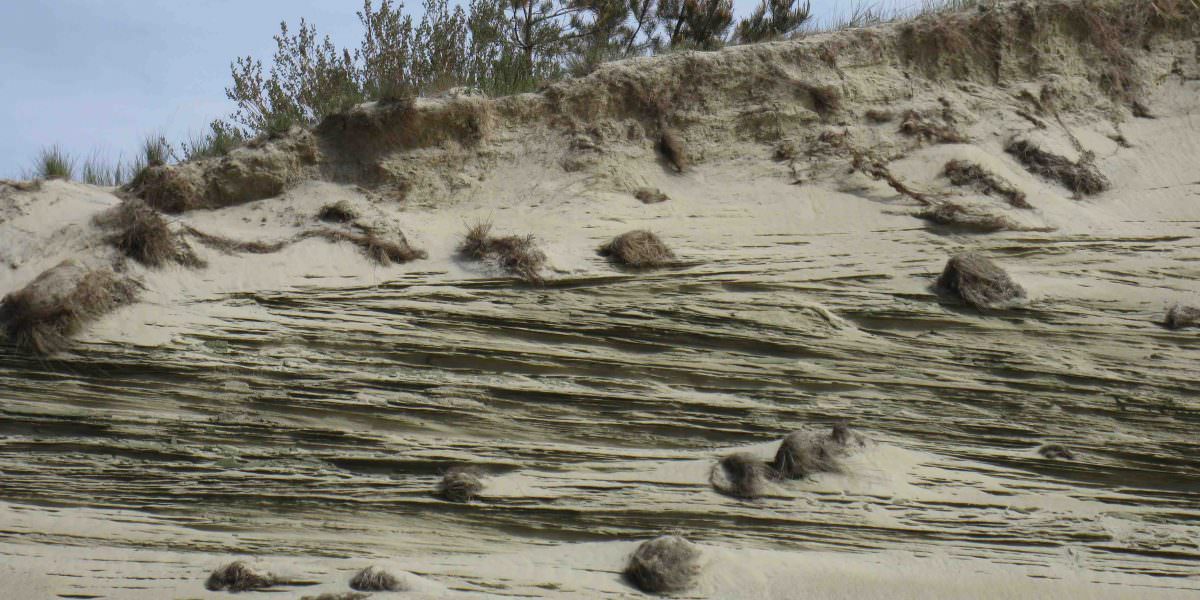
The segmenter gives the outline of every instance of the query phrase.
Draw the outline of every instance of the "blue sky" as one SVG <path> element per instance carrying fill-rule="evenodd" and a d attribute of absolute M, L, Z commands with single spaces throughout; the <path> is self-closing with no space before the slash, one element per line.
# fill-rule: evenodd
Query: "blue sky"
<path fill-rule="evenodd" d="M 361 33 L 355 11 L 361 8 L 361 0 L 15 0 L 1 0 L 0 5 L 0 177 L 15 177 L 29 167 L 37 150 L 56 143 L 78 158 L 96 151 L 110 158 L 131 156 L 147 133 L 160 132 L 173 142 L 205 130 L 211 120 L 228 115 L 233 108 L 223 92 L 230 79 L 229 64 L 236 56 L 249 54 L 269 62 L 280 20 L 295 24 L 303 16 L 340 46 L 355 46 Z M 813 0 L 814 11 L 822 19 L 851 10 L 854 0 Z M 758 0 L 734 0 L 739 17 L 755 7 Z M 419 8 L 418 0 L 407 5 Z"/>

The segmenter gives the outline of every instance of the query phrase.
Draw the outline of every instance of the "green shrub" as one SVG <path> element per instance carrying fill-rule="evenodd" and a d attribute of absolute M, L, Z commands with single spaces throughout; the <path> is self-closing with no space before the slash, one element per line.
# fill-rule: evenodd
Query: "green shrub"
<path fill-rule="evenodd" d="M 74 178 L 75 160 L 57 144 L 41 150 L 35 160 L 33 171 L 33 177 L 41 179 L 57 179 L 70 180 Z"/>

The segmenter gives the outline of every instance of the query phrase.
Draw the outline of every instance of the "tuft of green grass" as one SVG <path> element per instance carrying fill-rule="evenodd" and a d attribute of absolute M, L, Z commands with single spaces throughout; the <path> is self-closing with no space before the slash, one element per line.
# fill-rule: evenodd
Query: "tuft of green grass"
<path fill-rule="evenodd" d="M 40 151 L 34 163 L 33 174 L 35 178 L 44 179 L 57 179 L 70 180 L 74 179 L 75 159 L 59 146 L 55 144 Z"/>
<path fill-rule="evenodd" d="M 211 130 L 207 133 L 190 135 L 188 140 L 180 144 L 183 160 L 187 161 L 225 156 L 235 148 L 245 144 L 247 140 L 242 131 L 221 121 L 214 121 L 210 126 Z"/>
<path fill-rule="evenodd" d="M 164 165 L 174 159 L 175 155 L 173 147 L 167 140 L 163 134 L 149 134 L 143 139 L 141 157 L 147 165 L 154 166 L 159 166 Z"/>

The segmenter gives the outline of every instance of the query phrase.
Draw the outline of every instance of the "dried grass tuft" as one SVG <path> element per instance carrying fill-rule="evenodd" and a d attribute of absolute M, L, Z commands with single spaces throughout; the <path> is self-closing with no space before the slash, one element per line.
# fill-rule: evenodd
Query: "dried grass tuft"
<path fill-rule="evenodd" d="M 407 591 L 411 588 L 404 579 L 397 577 L 381 567 L 373 565 L 363 569 L 353 576 L 349 584 L 352 589 L 360 591 Z"/>
<path fill-rule="evenodd" d="M 1062 156 L 1043 150 L 1030 141 L 1017 139 L 1009 143 L 1005 150 L 1023 163 L 1030 172 L 1059 182 L 1067 188 L 1080 195 L 1092 195 L 1100 193 L 1110 188 L 1112 183 L 1097 168 L 1093 163 L 1093 156 L 1087 152 L 1077 163 Z"/>
<path fill-rule="evenodd" d="M 642 543 L 630 558 L 625 571 L 626 578 L 638 588 L 644 592 L 657 594 L 683 592 L 694 586 L 701 570 L 700 560 L 702 556 L 700 548 L 680 536 L 669 535 L 659 537 Z"/>
<path fill-rule="evenodd" d="M 651 232 L 644 230 L 635 230 L 620 235 L 605 244 L 598 249 L 598 254 L 607 258 L 614 263 L 633 268 L 651 268 L 669 265 L 675 263 L 675 255 L 658 236 Z"/>
<path fill-rule="evenodd" d="M 1010 278 L 1006 272 L 989 259 L 977 253 L 965 253 L 953 257 L 949 260 L 937 282 L 937 287 L 960 297 L 969 304 L 981 308 L 993 308 L 1008 305 L 1026 296 L 1025 290 Z"/>
<path fill-rule="evenodd" d="M 227 254 L 247 253 L 254 254 L 270 254 L 281 250 L 291 244 L 295 240 L 284 240 L 275 242 L 243 241 L 207 233 L 186 225 L 184 231 L 195 238 L 205 246 Z"/>
<path fill-rule="evenodd" d="M 40 354 L 48 354 L 64 349 L 69 343 L 69 339 L 80 331 L 84 325 L 118 307 L 135 301 L 140 285 L 130 279 L 120 277 L 108 269 L 89 271 L 74 261 L 67 260 L 41 274 L 25 287 L 7 295 L 0 302 L 0 328 L 17 347 Z"/>
<path fill-rule="evenodd" d="M 319 237 L 333 243 L 347 242 L 359 247 L 363 254 L 380 265 L 388 266 L 394 263 L 404 263 L 427 258 L 427 253 L 422 250 L 412 248 L 402 234 L 397 241 L 386 240 L 371 232 L 360 234 L 330 229 L 326 229 L 307 233 L 300 237 Z"/>
<path fill-rule="evenodd" d="M 1067 447 L 1057 444 L 1045 444 L 1038 448 L 1038 453 L 1045 458 L 1050 459 L 1057 459 L 1074 460 L 1075 456 L 1073 452 Z"/>
<path fill-rule="evenodd" d="M 206 589 L 213 591 L 222 591 L 239 592 L 243 591 L 265 589 L 277 584 L 276 578 L 270 573 L 256 571 L 243 561 L 236 561 L 217 568 L 210 575 L 205 584 Z"/>
<path fill-rule="evenodd" d="M 448 501 L 466 503 L 475 499 L 482 491 L 484 486 L 481 480 L 481 471 L 472 467 L 452 467 L 444 474 L 435 491 L 437 496 Z"/>
<path fill-rule="evenodd" d="M 1200 326 L 1200 308 L 1191 306 L 1179 305 L 1174 305 L 1168 312 L 1165 319 L 1164 324 L 1167 328 L 1175 330 L 1190 327 L 1195 327 Z"/>
<path fill-rule="evenodd" d="M 1022 226 L 1006 216 L 992 213 L 977 207 L 970 207 L 947 201 L 942 201 L 915 214 L 918 217 L 940 225 L 979 232 L 993 232 L 1007 230 L 1024 230 Z"/>
<path fill-rule="evenodd" d="M 304 596 L 299 600 L 364 600 L 370 597 L 370 594 L 359 592 L 348 592 L 338 593 L 328 592 L 315 596 Z"/>
<path fill-rule="evenodd" d="M 670 199 L 666 194 L 657 189 L 653 188 L 643 187 L 635 191 L 635 198 L 645 204 L 652 204 L 664 202 Z"/>
<path fill-rule="evenodd" d="M 1028 203 L 1026 194 L 1020 190 L 1016 186 L 987 170 L 979 164 L 968 161 L 955 159 L 947 162 L 944 168 L 944 173 L 954 185 L 962 187 L 970 187 L 983 194 L 1003 196 L 1014 208 L 1029 209 L 1033 207 Z"/>
<path fill-rule="evenodd" d="M 683 173 L 688 166 L 688 161 L 685 146 L 682 140 L 677 132 L 670 128 L 663 128 L 659 141 L 658 148 L 666 161 L 679 173 Z"/>
<path fill-rule="evenodd" d="M 469 228 L 458 248 L 459 255 L 470 260 L 494 260 L 501 268 L 523 280 L 532 283 L 539 283 L 543 281 L 540 271 L 546 259 L 545 255 L 537 247 L 535 239 L 532 235 L 523 237 L 515 236 L 491 237 L 492 224 L 488 222 L 479 222 Z"/>
<path fill-rule="evenodd" d="M 356 220 L 359 216 L 357 212 L 349 202 L 345 200 L 340 201 L 322 206 L 317 215 L 318 219 L 325 222 L 338 223 L 348 223 Z"/>
<path fill-rule="evenodd" d="M 766 494 L 768 480 L 773 478 L 774 474 L 766 463 L 750 453 L 735 453 L 724 457 L 714 466 L 710 474 L 710 482 L 717 491 L 736 498 L 745 499 L 754 499 L 762 497 Z"/>
<path fill-rule="evenodd" d="M 129 198 L 115 208 L 100 214 L 94 219 L 97 225 L 115 230 L 106 240 L 125 255 L 148 267 L 159 267 L 171 262 L 193 267 L 203 266 L 203 262 L 196 256 L 179 235 L 171 231 L 167 222 L 159 212 L 139 199 Z"/>
<path fill-rule="evenodd" d="M 829 434 L 818 434 L 806 431 L 798 431 L 788 434 L 782 441 L 771 464 L 774 474 L 781 479 L 801 479 L 817 473 L 828 472 L 839 472 L 841 468 L 839 459 L 852 449 L 863 445 L 862 438 L 856 434 L 847 426 L 841 423 L 834 425 Z"/>

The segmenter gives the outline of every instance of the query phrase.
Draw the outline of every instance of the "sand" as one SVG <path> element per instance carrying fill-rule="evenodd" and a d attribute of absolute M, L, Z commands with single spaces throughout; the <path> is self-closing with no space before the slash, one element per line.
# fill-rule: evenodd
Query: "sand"
<path fill-rule="evenodd" d="M 241 240 L 299 240 L 325 204 L 345 200 L 378 232 L 403 235 L 429 258 L 380 267 L 351 246 L 308 237 L 271 254 L 229 254 L 191 242 L 206 268 L 123 264 L 90 219 L 119 202 L 114 190 L 57 181 L 30 192 L 0 187 L 0 294 L 16 290 L 67 257 L 98 267 L 118 263 L 145 286 L 140 302 L 101 318 L 60 355 L 36 358 L 0 345 L 0 587 L 20 597 L 218 598 L 202 586 L 212 568 L 239 557 L 294 582 L 283 594 L 244 592 L 246 599 L 342 593 L 354 572 L 372 563 L 410 574 L 415 590 L 394 597 L 637 597 L 619 574 L 638 541 L 681 532 L 705 550 L 705 568 L 691 598 L 1187 598 L 1200 590 L 1200 450 L 1194 429 L 1199 347 L 1195 330 L 1167 331 L 1158 325 L 1168 307 L 1200 298 L 1200 80 L 1170 73 L 1200 73 L 1192 40 L 1159 39 L 1138 56 L 1152 83 L 1142 97 L 1157 118 L 1138 119 L 1100 92 L 1068 48 L 1052 76 L 1005 72 L 1001 81 L 907 69 L 894 52 L 895 30 L 884 27 L 878 52 L 852 43 L 862 32 L 618 63 L 546 92 L 486 104 L 480 99 L 422 99 L 422 119 L 466 109 L 484 111 L 480 138 L 436 131 L 376 157 L 408 186 L 367 185 L 341 154 L 290 167 L 279 195 L 171 215 L 171 223 Z M 707 478 L 718 457 L 744 450 L 768 459 L 785 433 L 845 418 L 872 441 L 838 472 L 772 485 L 764 498 L 747 502 L 713 492 Z M 847 131 L 854 143 L 894 157 L 887 168 L 915 190 L 984 205 L 1038 231 L 979 233 L 933 230 L 913 215 L 920 203 L 861 173 L 820 134 Z M 1026 306 L 985 314 L 939 294 L 931 286 L 948 258 L 966 250 L 992 256 L 1029 292 Z M 690 161 L 681 175 L 657 155 L 655 120 L 621 112 L 612 82 L 679 82 L 690 73 L 707 85 L 673 114 Z M 548 258 L 541 285 L 522 284 L 487 262 L 463 261 L 454 252 L 468 225 L 481 219 L 505 234 L 533 235 Z M 1003 147 L 1018 134 L 1072 158 L 1089 149 L 1113 188 L 1085 199 L 1024 169 Z M 650 273 L 614 270 L 594 249 L 617 234 L 648 228 L 669 241 L 681 264 Z M 945 98 L 968 143 L 921 142 L 861 115 L 873 107 L 943 112 Z M 951 159 L 972 160 L 1025 192 L 1032 210 L 952 185 L 941 173 Z M 442 471 L 456 464 L 476 464 L 487 476 L 479 500 L 461 506 L 431 495 Z M 1062 90 L 1064 110 L 1042 130 L 1018 113 L 1020 92 L 1051 84 Z M 819 114 L 793 82 L 836 83 L 845 98 L 837 114 Z M 1044 459 L 1035 448 L 1051 441 L 1073 449 L 1074 461 Z M 658 188 L 671 200 L 646 205 L 633 196 L 641 187 Z M 814 57 L 828 44 L 843 48 L 835 70 Z M 801 155 L 777 161 L 775 146 L 792 139 Z M 543 118 L 552 99 L 566 117 Z"/>

